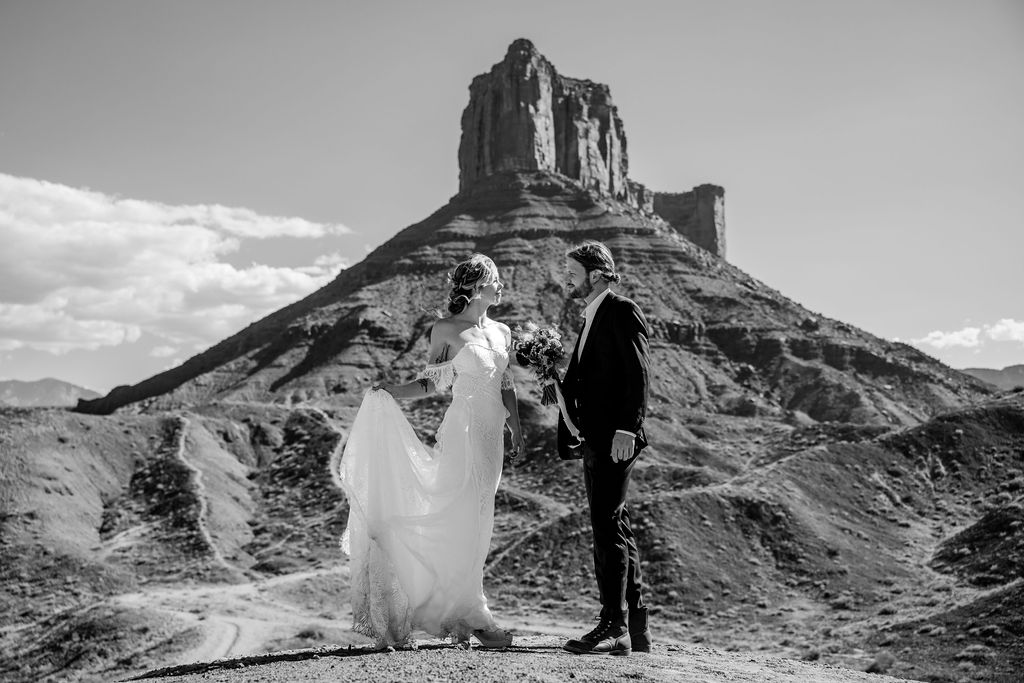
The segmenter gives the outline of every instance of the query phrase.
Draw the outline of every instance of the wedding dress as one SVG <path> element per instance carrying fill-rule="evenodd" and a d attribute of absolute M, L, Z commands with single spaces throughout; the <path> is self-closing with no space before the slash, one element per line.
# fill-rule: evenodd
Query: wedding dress
<path fill-rule="evenodd" d="M 473 631 L 497 629 L 482 589 L 483 568 L 493 531 L 494 499 L 502 469 L 504 420 L 508 416 L 501 399 L 501 389 L 513 387 L 506 347 L 469 341 L 449 362 L 428 365 L 417 377 L 432 380 L 439 391 L 451 386 L 453 399 L 436 434 L 436 448 L 421 443 L 395 401 L 386 391 L 368 391 L 354 421 L 339 466 L 339 479 L 351 506 L 341 548 L 350 556 L 351 599 L 354 630 L 373 638 L 378 647 L 411 645 L 411 630 L 422 630 L 439 637 L 451 636 L 458 642 L 466 642 Z"/>

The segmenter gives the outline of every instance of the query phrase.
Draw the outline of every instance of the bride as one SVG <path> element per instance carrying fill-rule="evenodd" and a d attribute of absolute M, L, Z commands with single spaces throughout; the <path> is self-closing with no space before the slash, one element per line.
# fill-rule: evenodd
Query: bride
<path fill-rule="evenodd" d="M 512 635 L 498 628 L 482 591 L 483 568 L 492 535 L 495 493 L 501 476 L 504 424 L 511 430 L 513 459 L 524 447 L 519 420 L 515 389 L 508 367 L 511 338 L 509 327 L 488 317 L 487 308 L 500 301 L 502 287 L 495 264 L 487 257 L 476 253 L 450 273 L 449 317 L 437 320 L 431 329 L 428 363 L 412 382 L 396 385 L 378 384 L 368 391 L 354 420 L 337 475 L 350 503 L 350 514 L 341 546 L 350 556 L 353 629 L 374 639 L 377 647 L 416 647 L 410 633 L 417 628 L 469 648 L 471 635 L 484 647 L 498 648 L 511 646 Z M 451 387 L 453 399 L 437 431 L 435 449 L 421 444 L 394 399 L 423 397 Z"/>

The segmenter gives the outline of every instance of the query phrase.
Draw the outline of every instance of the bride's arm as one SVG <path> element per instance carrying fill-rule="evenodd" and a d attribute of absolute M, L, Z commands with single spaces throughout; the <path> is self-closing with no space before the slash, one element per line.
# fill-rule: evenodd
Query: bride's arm
<path fill-rule="evenodd" d="M 374 385 L 373 389 L 386 391 L 393 397 L 397 399 L 416 398 L 422 398 L 432 394 L 437 390 L 432 380 L 422 378 L 403 384 L 382 384 Z"/>
<path fill-rule="evenodd" d="M 374 385 L 373 389 L 381 389 L 386 391 L 396 399 L 421 398 L 431 395 L 437 391 L 437 386 L 432 379 L 422 376 L 414 380 L 403 384 L 380 384 Z M 443 364 L 448 358 L 450 345 L 447 338 L 447 326 L 440 324 L 444 321 L 437 321 L 430 332 L 431 343 L 428 358 L 431 364 Z"/>
<path fill-rule="evenodd" d="M 525 447 L 525 443 L 522 432 L 518 410 L 518 403 L 517 394 L 514 385 L 510 388 L 502 389 L 501 393 L 502 401 L 507 412 L 506 423 L 511 433 L 512 446 L 513 448 L 512 458 L 514 458 L 522 453 Z"/>
<path fill-rule="evenodd" d="M 522 433 L 518 409 L 518 398 L 510 367 L 506 367 L 502 380 L 501 389 L 502 401 L 507 413 L 506 424 L 511 432 L 513 451 L 511 456 L 513 459 L 525 450 L 525 442 Z M 511 333 L 507 326 L 502 323 L 502 330 L 505 334 L 509 355 L 514 355 Z"/>

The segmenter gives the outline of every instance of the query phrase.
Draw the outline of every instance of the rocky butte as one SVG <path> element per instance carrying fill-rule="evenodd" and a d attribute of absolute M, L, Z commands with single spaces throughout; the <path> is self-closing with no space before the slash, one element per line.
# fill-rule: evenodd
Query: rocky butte
<path fill-rule="evenodd" d="M 483 251 L 498 262 L 507 290 L 492 315 L 514 326 L 530 320 L 557 324 L 569 349 L 580 326 L 579 303 L 566 301 L 562 282 L 565 249 L 587 237 L 608 243 L 625 278 L 619 289 L 641 304 L 651 325 L 652 389 L 647 426 L 651 444 L 634 471 L 630 509 L 645 566 L 660 651 L 612 665 L 623 675 L 669 681 L 678 672 L 724 672 L 718 679 L 864 680 L 864 670 L 923 680 L 1018 680 L 1024 653 L 1024 393 L 994 394 L 994 389 L 905 345 L 891 342 L 803 307 L 724 260 L 723 189 L 708 184 L 680 194 L 656 194 L 629 179 L 626 134 L 606 86 L 563 76 L 526 41 L 515 41 L 502 61 L 473 81 L 463 119 L 459 192 L 432 214 L 405 228 L 323 288 L 239 331 L 177 367 L 67 411 L 0 408 L 0 666 L 2 680 L 118 680 L 160 666 L 201 662 L 191 672 L 253 664 L 268 670 L 241 669 L 234 680 L 316 678 L 389 678 L 494 674 L 544 661 L 542 670 L 559 680 L 578 670 L 585 677 L 608 677 L 604 665 L 510 654 L 494 659 L 437 647 L 390 658 L 345 649 L 361 642 L 348 628 L 344 560 L 337 545 L 349 510 L 329 471 L 365 390 L 375 381 L 408 379 L 425 363 L 428 331 L 446 296 L 446 273 L 470 252 Z M 525 633 L 544 634 L 549 650 L 597 614 L 586 506 L 577 463 L 556 460 L 553 417 L 529 371 L 515 367 L 528 454 L 503 475 L 484 583 L 498 620 Z M 448 399 L 443 396 L 402 404 L 414 426 L 429 440 Z M 237 659 L 270 650 L 299 669 L 272 668 L 274 658 Z"/>
<path fill-rule="evenodd" d="M 981 383 L 948 368 L 908 346 L 885 341 L 804 308 L 724 261 L 724 189 L 707 183 L 684 193 L 655 193 L 628 178 L 627 135 L 606 85 L 565 77 L 525 39 L 511 44 L 505 58 L 471 83 L 469 101 L 462 115 L 459 192 L 429 217 L 401 231 L 319 291 L 259 321 L 181 365 L 134 386 L 115 388 L 107 397 L 78 403 L 81 412 L 107 413 L 130 404 L 169 408 L 219 400 L 294 403 L 327 398 L 336 403 L 356 404 L 367 384 L 384 376 L 407 376 L 422 364 L 428 329 L 444 297 L 445 275 L 454 263 L 476 250 L 494 257 L 507 283 L 506 298 L 495 314 L 512 325 L 530 320 L 558 322 L 570 338 L 578 328 L 577 313 L 561 292 L 564 249 L 585 237 L 607 241 L 626 275 L 623 290 L 642 305 L 653 328 L 655 359 L 663 370 L 655 401 L 668 420 L 682 407 L 747 415 L 805 415 L 814 420 L 837 420 L 881 424 L 913 424 L 986 391 Z"/>
<path fill-rule="evenodd" d="M 470 87 L 470 101 L 462 116 L 462 136 L 459 150 L 460 192 L 466 192 L 482 179 L 504 171 L 548 171 L 577 181 L 582 187 L 664 219 L 692 243 L 725 258 L 724 189 L 707 183 L 684 193 L 655 193 L 629 178 L 626 134 L 607 85 L 561 76 L 528 40 L 520 39 L 512 43 L 504 60 L 474 79 Z"/>

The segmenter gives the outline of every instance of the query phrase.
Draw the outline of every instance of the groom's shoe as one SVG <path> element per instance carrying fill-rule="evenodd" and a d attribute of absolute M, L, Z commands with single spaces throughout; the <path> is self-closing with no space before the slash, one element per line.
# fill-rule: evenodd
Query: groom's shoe
<path fill-rule="evenodd" d="M 629 655 L 632 649 L 629 631 L 623 620 L 613 620 L 602 617 L 597 626 L 591 631 L 577 639 L 572 639 L 566 642 L 562 649 L 575 654 L 588 654 Z"/>
<path fill-rule="evenodd" d="M 652 645 L 652 637 L 648 621 L 648 612 L 646 608 L 629 611 L 628 627 L 633 652 L 639 652 L 646 653 L 650 652 Z"/>

